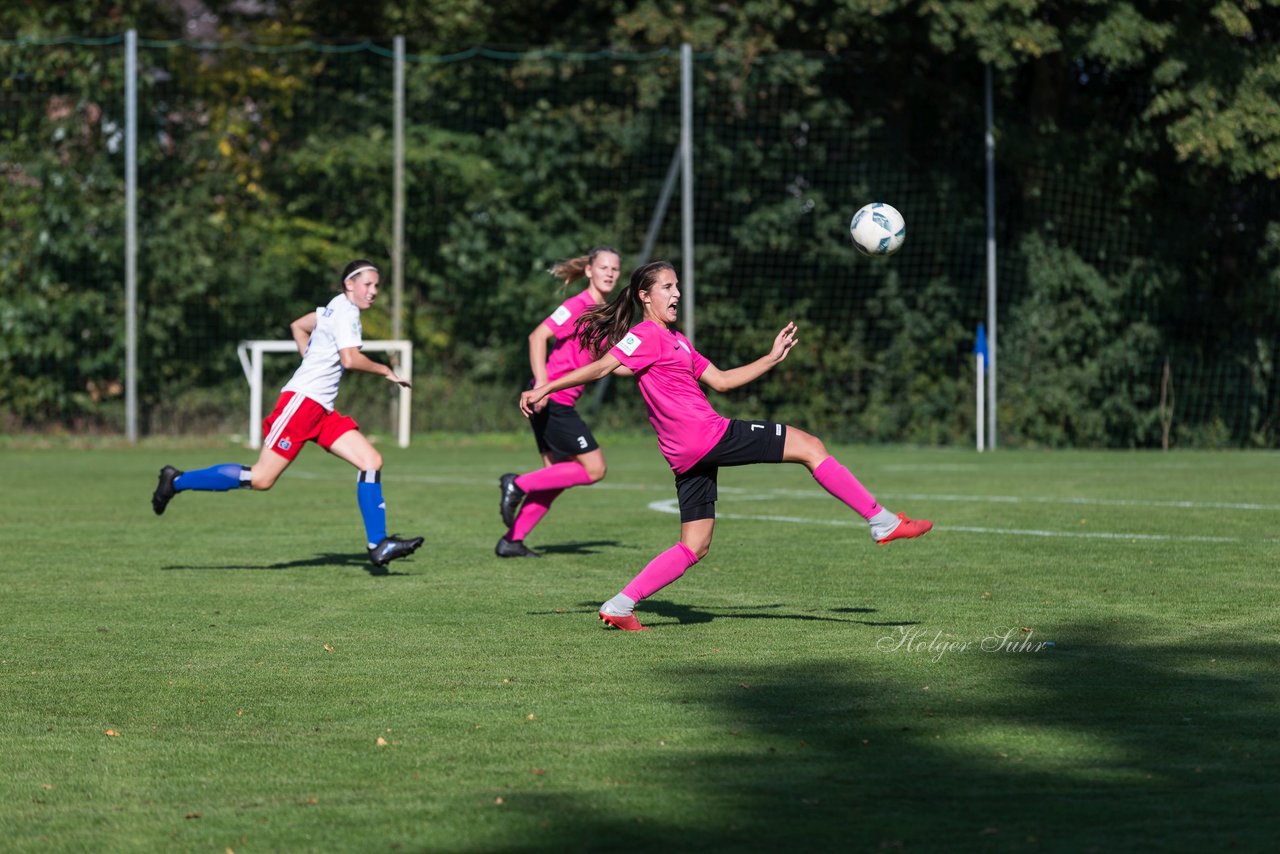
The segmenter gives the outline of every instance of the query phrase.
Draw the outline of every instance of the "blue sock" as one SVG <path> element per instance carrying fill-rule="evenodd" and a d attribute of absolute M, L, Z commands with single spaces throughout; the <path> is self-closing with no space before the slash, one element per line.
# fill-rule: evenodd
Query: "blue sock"
<path fill-rule="evenodd" d="M 386 537 L 386 515 L 380 479 L 380 471 L 360 471 L 358 475 L 357 488 L 357 499 L 365 526 L 369 548 L 373 548 Z"/>
<path fill-rule="evenodd" d="M 177 491 L 193 490 L 204 491 L 227 491 L 239 488 L 251 488 L 250 468 L 237 464 L 221 464 L 204 469 L 186 472 L 174 480 L 174 486 Z"/>

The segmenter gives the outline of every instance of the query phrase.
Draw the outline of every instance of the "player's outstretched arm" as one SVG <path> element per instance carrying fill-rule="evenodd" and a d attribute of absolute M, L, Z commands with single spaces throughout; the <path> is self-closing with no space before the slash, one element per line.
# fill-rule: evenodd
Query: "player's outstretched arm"
<path fill-rule="evenodd" d="M 527 416 L 531 415 L 539 403 L 553 392 L 598 380 L 617 369 L 620 365 L 619 360 L 608 352 L 595 361 L 575 370 L 555 380 L 522 393 L 520 400 L 521 411 Z"/>
<path fill-rule="evenodd" d="M 342 348 L 339 352 L 340 359 L 344 369 L 360 371 L 382 376 L 391 382 L 406 388 L 411 388 L 410 380 L 399 377 L 389 366 L 365 357 L 357 347 Z"/>
<path fill-rule="evenodd" d="M 700 380 L 714 390 L 722 392 L 737 388 L 756 379 L 784 360 L 797 341 L 795 323 L 789 322 L 777 335 L 768 354 L 746 365 L 723 371 L 710 364 L 702 373 Z"/>

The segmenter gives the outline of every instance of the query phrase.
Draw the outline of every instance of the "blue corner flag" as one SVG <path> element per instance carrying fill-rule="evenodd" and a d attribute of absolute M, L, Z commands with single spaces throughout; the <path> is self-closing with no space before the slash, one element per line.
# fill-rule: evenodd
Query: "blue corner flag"
<path fill-rule="evenodd" d="M 989 355 L 987 341 L 984 324 L 980 322 L 977 327 L 977 335 L 973 350 L 974 354 L 981 354 L 983 358 L 983 363 L 984 373 L 989 370 Z"/>

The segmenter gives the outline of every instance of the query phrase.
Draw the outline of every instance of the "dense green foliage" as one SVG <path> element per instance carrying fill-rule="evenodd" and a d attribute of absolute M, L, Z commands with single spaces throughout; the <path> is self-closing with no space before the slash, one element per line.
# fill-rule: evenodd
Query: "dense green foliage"
<path fill-rule="evenodd" d="M 543 272 L 551 262 L 604 241 L 635 257 L 678 137 L 678 43 L 691 42 L 695 58 L 697 345 L 722 367 L 755 357 L 786 318 L 801 322 L 805 345 L 781 371 L 734 395 L 725 412 L 790 419 L 831 437 L 955 444 L 972 435 L 972 330 L 985 316 L 982 65 L 994 68 L 997 125 L 1001 436 L 1011 444 L 1150 446 L 1160 443 L 1161 368 L 1168 358 L 1174 386 L 1174 440 L 1185 444 L 1280 445 L 1280 61 L 1277 0 L 1183 4 L 1127 2 L 793 2 L 492 3 L 278 2 L 269 20 L 212 1 L 193 31 L 172 3 L 135 0 L 71 5 L 23 4 L 0 12 L 3 245 L 0 254 L 0 426 L 119 427 L 123 359 L 122 61 L 119 40 L 71 44 L 57 37 L 140 31 L 141 392 L 149 431 L 167 431 L 214 388 L 228 401 L 244 393 L 233 348 L 241 337 L 283 337 L 288 320 L 325 299 L 336 268 L 358 254 L 386 260 L 391 230 L 391 35 L 408 39 L 406 335 L 415 341 L 422 381 L 494 402 L 475 414 L 487 426 L 517 425 L 513 394 L 527 376 L 523 337 L 559 296 Z M 851 210 L 878 197 L 908 212 L 908 248 L 886 265 L 858 260 L 842 235 Z M 661 229 L 656 254 L 681 263 L 676 210 Z M 634 400 L 611 390 L 615 417 L 634 421 Z M 445 424 L 430 401 L 419 400 L 418 427 Z M 385 313 L 365 318 L 371 338 L 390 333 Z M 516 51 L 448 56 L 478 44 Z"/>

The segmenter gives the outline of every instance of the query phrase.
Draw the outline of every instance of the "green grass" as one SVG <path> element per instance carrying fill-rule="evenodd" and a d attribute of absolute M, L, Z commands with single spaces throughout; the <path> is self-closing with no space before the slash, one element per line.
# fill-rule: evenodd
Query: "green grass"
<path fill-rule="evenodd" d="M 602 485 L 568 492 L 529 541 L 547 553 L 541 561 L 499 561 L 496 475 L 536 464 L 526 436 L 478 440 L 418 438 L 410 450 L 387 449 L 384 485 L 393 531 L 427 536 L 428 546 L 381 579 L 366 573 L 351 469 L 311 448 L 270 494 L 182 494 L 158 520 L 148 502 L 161 463 L 187 468 L 253 457 L 229 446 L 37 447 L 11 441 L 0 453 L 6 492 L 0 615 L 0 837 L 8 850 L 495 851 L 607 849 L 1268 850 L 1280 833 L 1277 568 L 1280 564 L 1280 456 L 1261 453 L 1087 453 L 838 448 L 839 457 L 891 508 L 936 520 L 928 538 L 882 548 L 798 466 L 757 466 L 721 472 L 721 517 L 710 556 L 638 612 L 654 631 L 638 635 L 601 630 L 594 610 L 677 535 L 677 517 L 648 507 L 675 495 L 653 440 L 604 439 L 611 471 Z M 1011 642 L 1054 642 L 1038 651 L 989 651 L 982 641 L 1012 629 Z"/>

